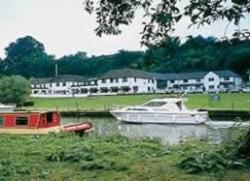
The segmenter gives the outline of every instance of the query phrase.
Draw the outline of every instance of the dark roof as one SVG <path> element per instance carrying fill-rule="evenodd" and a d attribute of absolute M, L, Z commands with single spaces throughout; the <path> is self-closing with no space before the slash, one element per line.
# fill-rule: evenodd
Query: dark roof
<path fill-rule="evenodd" d="M 204 77 L 208 72 L 194 72 L 190 73 L 184 73 L 178 74 L 178 79 L 182 79 L 180 80 L 187 79 L 200 79 Z"/>
<path fill-rule="evenodd" d="M 68 75 L 59 75 L 55 77 L 53 77 L 48 81 L 51 82 L 60 82 L 71 81 L 78 82 L 82 82 L 87 80 L 85 77 L 76 75 L 66 74 Z"/>
<path fill-rule="evenodd" d="M 208 72 L 194 72 L 190 73 L 173 73 L 157 74 L 153 74 L 157 77 L 154 77 L 158 80 L 176 80 L 191 79 L 200 79 L 204 77 Z"/>
<path fill-rule="evenodd" d="M 158 80 L 176 80 L 193 79 L 200 79 L 204 77 L 204 76 L 210 72 L 213 72 L 221 77 L 228 77 L 232 76 L 239 77 L 241 76 L 229 70 L 221 70 L 219 71 L 209 71 L 199 72 L 181 73 L 167 73 L 163 74 L 159 73 L 153 73 L 152 75 Z"/>
<path fill-rule="evenodd" d="M 53 82 L 64 82 L 68 81 L 81 82 L 88 80 L 84 77 L 76 75 L 72 75 L 68 74 L 69 75 L 60 75 L 55 77 L 43 78 L 33 78 L 33 76 L 30 80 L 30 83 L 33 84 L 43 84 Z"/>
<path fill-rule="evenodd" d="M 240 77 L 240 75 L 229 70 L 222 70 L 218 71 L 211 71 L 213 72 L 220 76 L 221 77 L 230 77 L 231 76 Z"/>
<path fill-rule="evenodd" d="M 175 73 L 152 73 L 151 75 L 157 80 L 175 80 L 177 78 L 177 74 Z"/>
<path fill-rule="evenodd" d="M 44 84 L 49 82 L 50 78 L 36 78 L 32 77 L 31 79 L 30 77 L 30 83 L 33 84 Z"/>
<path fill-rule="evenodd" d="M 112 70 L 106 73 L 102 76 L 99 78 L 120 78 L 127 77 L 144 78 L 153 78 L 152 74 L 148 72 L 140 70 L 134 69 L 124 68 L 126 69 L 120 69 Z"/>

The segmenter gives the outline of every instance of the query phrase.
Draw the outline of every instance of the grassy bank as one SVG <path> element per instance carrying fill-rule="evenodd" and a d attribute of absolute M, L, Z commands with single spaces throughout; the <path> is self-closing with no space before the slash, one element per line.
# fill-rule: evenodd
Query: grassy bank
<path fill-rule="evenodd" d="M 214 146 L 201 142 L 191 142 L 171 147 L 166 147 L 162 145 L 157 141 L 153 140 L 132 140 L 117 135 L 102 137 L 90 136 L 83 138 L 74 135 L 56 134 L 58 135 L 32 136 L 27 136 L 5 135 L 0 136 L 1 147 L 0 148 L 0 180 L 93 180 L 100 180 L 104 181 L 115 180 L 150 180 L 154 181 L 161 180 L 218 180 L 218 178 L 225 180 L 248 180 L 250 177 L 250 169 L 232 170 L 227 170 L 223 173 L 223 177 L 210 173 L 190 174 L 178 167 L 180 161 L 194 151 L 198 150 L 208 151 L 214 149 Z"/>
<path fill-rule="evenodd" d="M 107 107 L 120 105 L 122 106 L 142 104 L 144 102 L 154 98 L 164 97 L 168 97 L 168 95 L 160 95 L 154 94 L 152 95 L 135 95 L 113 96 L 101 96 L 97 97 L 75 98 L 76 99 L 70 98 L 33 98 L 35 105 L 30 109 L 48 109 L 71 110 L 76 110 L 77 105 L 79 109 L 88 111 L 95 110 L 105 110 L 109 108 Z M 220 94 L 220 100 L 216 101 L 210 99 L 211 95 L 205 94 L 189 94 L 184 97 L 188 98 L 187 106 L 191 108 L 219 109 L 234 110 L 250 110 L 250 94 L 236 93 L 234 94 Z"/>

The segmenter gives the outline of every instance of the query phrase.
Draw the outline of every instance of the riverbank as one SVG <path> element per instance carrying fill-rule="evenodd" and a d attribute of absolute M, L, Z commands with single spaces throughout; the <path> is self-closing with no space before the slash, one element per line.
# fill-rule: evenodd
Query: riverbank
<path fill-rule="evenodd" d="M 219 180 L 248 180 L 250 177 L 250 169 L 230 170 L 223 171 L 223 177 L 211 173 L 193 174 L 189 174 L 178 166 L 181 161 L 195 151 L 206 151 L 215 149 L 216 147 L 205 142 L 189 142 L 170 147 L 163 146 L 159 141 L 146 139 L 142 140 L 136 139 L 129 139 L 118 135 L 104 136 L 89 135 L 85 137 L 79 137 L 74 135 L 58 134 L 53 134 L 49 135 L 39 136 L 2 135 L 0 138 L 1 145 L 0 150 L 0 180 L 14 180 L 18 179 L 25 180 L 113 180 Z"/>
<path fill-rule="evenodd" d="M 56 109 L 62 111 L 74 111 L 79 110 L 87 112 L 101 111 L 105 111 L 112 107 L 119 106 L 131 106 L 141 104 L 151 99 L 156 98 L 172 97 L 173 96 L 178 97 L 181 95 L 173 95 L 153 94 L 148 95 L 129 95 L 107 96 L 100 96 L 81 98 L 32 98 L 33 103 L 34 101 L 34 106 L 27 108 L 30 109 L 45 109 L 49 110 L 52 109 Z M 212 94 L 187 94 L 185 97 L 189 100 L 185 103 L 189 108 L 196 109 L 221 110 L 236 110 L 245 111 L 250 110 L 250 93 L 238 93 L 228 94 L 219 94 L 219 100 L 212 99 Z"/>

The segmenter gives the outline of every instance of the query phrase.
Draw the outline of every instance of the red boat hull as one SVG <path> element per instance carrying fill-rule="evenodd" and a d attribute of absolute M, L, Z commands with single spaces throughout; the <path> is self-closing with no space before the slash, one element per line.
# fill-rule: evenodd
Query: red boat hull
<path fill-rule="evenodd" d="M 93 127 L 92 123 L 88 122 L 81 122 L 83 123 L 78 123 L 64 126 L 63 129 L 65 132 L 76 132 L 74 133 L 86 132 L 90 131 Z"/>

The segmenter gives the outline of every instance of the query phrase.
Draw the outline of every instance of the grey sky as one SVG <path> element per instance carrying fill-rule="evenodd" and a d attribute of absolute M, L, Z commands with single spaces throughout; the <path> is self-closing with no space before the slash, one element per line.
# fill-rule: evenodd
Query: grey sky
<path fill-rule="evenodd" d="M 26 35 L 30 35 L 42 42 L 45 46 L 46 50 L 49 54 L 53 54 L 58 57 L 80 51 L 86 51 L 90 55 L 96 55 L 113 53 L 120 49 L 135 50 L 141 49 L 140 44 L 140 39 L 141 23 L 140 18 L 136 19 L 133 25 L 123 28 L 123 34 L 118 36 L 105 36 L 101 38 L 97 37 L 94 32 L 94 28 L 96 27 L 94 16 L 90 16 L 85 12 L 82 4 L 83 0 L 0 0 L 0 57 L 4 57 L 4 48 L 8 46 L 9 43 L 14 41 L 18 38 Z M 192 34 L 193 35 L 201 34 L 207 36 L 223 36 L 226 23 L 224 22 L 220 22 L 210 27 L 205 27 L 196 31 L 195 27 L 187 30 L 188 21 L 182 21 L 177 27 L 176 34 L 182 37 Z M 250 19 L 248 18 L 241 26 L 243 28 L 250 23 Z M 228 31 L 229 35 L 235 28 L 231 26 Z"/>

